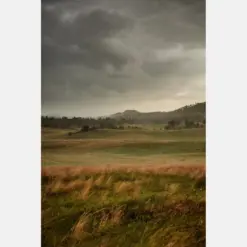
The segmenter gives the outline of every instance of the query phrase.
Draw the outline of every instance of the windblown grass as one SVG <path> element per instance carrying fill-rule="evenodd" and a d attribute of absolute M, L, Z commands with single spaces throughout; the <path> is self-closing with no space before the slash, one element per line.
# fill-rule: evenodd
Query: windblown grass
<path fill-rule="evenodd" d="M 43 167 L 42 172 L 42 247 L 77 247 L 82 246 L 93 247 L 97 246 L 112 247 L 118 246 L 135 247 L 143 246 L 150 247 L 172 246 L 177 247 L 196 247 L 205 246 L 205 167 L 196 167 L 192 166 L 184 167 L 159 166 L 151 167 L 110 167 Z"/>

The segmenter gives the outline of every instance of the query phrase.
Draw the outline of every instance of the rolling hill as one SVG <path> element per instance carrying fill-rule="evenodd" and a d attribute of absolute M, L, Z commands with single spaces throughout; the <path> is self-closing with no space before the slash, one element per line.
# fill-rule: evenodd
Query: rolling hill
<path fill-rule="evenodd" d="M 167 122 L 171 120 L 176 120 L 181 121 L 187 119 L 189 119 L 195 121 L 202 121 L 205 119 L 206 107 L 206 102 L 200 102 L 202 103 L 198 103 L 191 105 L 187 105 L 173 111 L 165 112 L 141 112 L 134 110 L 127 110 L 121 113 L 116 113 L 111 115 L 110 118 L 117 119 L 126 119 L 131 120 L 135 123 L 154 123 Z"/>

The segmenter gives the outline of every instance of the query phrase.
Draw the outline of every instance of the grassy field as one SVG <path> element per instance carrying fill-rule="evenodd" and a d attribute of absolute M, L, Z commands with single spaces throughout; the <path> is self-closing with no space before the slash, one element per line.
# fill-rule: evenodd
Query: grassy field
<path fill-rule="evenodd" d="M 205 246 L 205 131 L 200 129 L 173 131 L 162 131 L 158 129 L 147 128 L 139 130 L 105 130 L 68 135 L 73 130 L 64 130 L 42 129 L 42 247 L 48 247 L 163 247 L 198 247 Z"/>
<path fill-rule="evenodd" d="M 44 129 L 42 132 L 42 165 L 82 165 L 86 166 L 99 165 L 147 165 L 186 164 L 205 164 L 205 129 L 193 129 L 174 131 L 167 131 L 143 129 L 139 130 L 100 130 L 91 132 L 68 135 L 71 130 L 62 130 Z"/>
<path fill-rule="evenodd" d="M 68 167 L 43 167 L 42 182 L 42 247 L 62 246 L 75 247 L 84 246 L 93 247 L 97 246 L 106 247 L 114 247 L 118 246 L 135 247 L 143 246 L 152 247 L 172 246 L 177 247 L 196 247 L 205 246 L 205 176 L 203 167 L 185 167 L 169 167 L 157 168 L 153 167 L 139 168 L 118 168 L 106 169 L 102 168 L 88 169 Z"/>

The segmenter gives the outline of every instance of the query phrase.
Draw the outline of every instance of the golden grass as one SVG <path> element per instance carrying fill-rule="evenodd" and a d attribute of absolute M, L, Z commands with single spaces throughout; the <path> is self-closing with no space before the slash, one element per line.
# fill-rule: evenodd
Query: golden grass
<path fill-rule="evenodd" d="M 167 165 L 159 166 L 154 165 L 152 166 L 123 166 L 117 165 L 115 166 L 99 166 L 95 167 L 65 166 L 50 166 L 42 167 L 42 177 L 51 177 L 62 178 L 66 177 L 67 178 L 75 176 L 78 176 L 82 174 L 109 173 L 116 171 L 129 173 L 133 172 L 137 172 L 155 174 L 161 174 L 188 175 L 196 178 L 200 177 L 205 176 L 205 172 L 206 168 L 205 165 L 197 165 L 175 166 L 177 165 L 171 166 Z M 110 184 L 110 181 L 105 182 Z"/>
<path fill-rule="evenodd" d="M 202 246 L 199 240 L 194 238 L 194 232 L 199 230 L 204 238 L 204 227 L 200 221 L 204 222 L 205 204 L 205 157 L 189 154 L 182 154 L 178 156 L 174 154 L 158 153 L 151 156 L 139 156 L 134 153 L 127 155 L 104 152 L 105 149 L 135 143 L 157 142 L 164 143 L 170 140 L 160 140 L 145 134 L 124 131 L 114 136 L 105 137 L 104 135 L 98 137 L 89 136 L 85 139 L 72 139 L 74 136 L 65 138 L 70 130 L 57 133 L 46 129 L 42 134 L 42 161 L 44 165 L 53 164 L 61 166 L 48 166 L 42 167 L 42 207 L 42 238 L 44 247 L 57 246 L 99 246 L 103 247 L 114 246 L 130 246 L 130 241 L 141 241 L 134 246 L 167 246 L 172 247 L 193 246 Z M 155 175 L 187 175 L 195 179 L 191 179 L 187 177 L 159 176 Z M 55 194 L 61 192 L 65 194 Z"/>
<path fill-rule="evenodd" d="M 122 181 L 123 182 L 118 182 L 115 184 L 115 188 L 114 189 L 116 194 L 126 193 L 134 198 L 138 197 L 140 193 L 140 191 L 141 189 L 139 184 L 134 182 Z"/>
<path fill-rule="evenodd" d="M 101 218 L 99 223 L 98 230 L 101 230 L 106 227 L 109 221 L 109 214 L 104 214 Z"/>
<path fill-rule="evenodd" d="M 124 214 L 123 210 L 120 208 L 118 208 L 108 213 L 103 214 L 103 215 L 100 220 L 98 227 L 98 229 L 99 231 L 108 226 L 120 225 L 122 218 Z"/>
<path fill-rule="evenodd" d="M 57 179 L 53 181 L 49 184 L 48 184 L 46 188 L 46 192 L 51 194 L 56 193 L 71 192 L 69 191 L 77 190 L 83 187 L 84 187 L 85 182 L 81 180 L 77 179 L 69 182 L 67 183 L 64 182 L 61 178 L 57 178 Z"/>
<path fill-rule="evenodd" d="M 85 182 L 79 179 L 75 179 L 77 180 L 74 180 L 68 183 L 67 187 L 67 191 L 68 189 L 69 191 L 79 189 L 83 187 L 85 183 L 83 183 Z"/>
<path fill-rule="evenodd" d="M 174 183 L 167 185 L 167 190 L 170 195 L 174 194 L 179 190 L 180 184 Z"/>
<path fill-rule="evenodd" d="M 84 181 L 84 185 L 81 191 L 79 191 L 77 198 L 79 199 L 86 200 L 89 196 L 91 190 L 93 186 L 93 178 L 89 178 L 88 180 Z"/>
<path fill-rule="evenodd" d="M 115 184 L 115 192 L 118 193 L 127 192 L 131 192 L 133 189 L 133 185 L 135 185 L 131 182 L 119 182 Z"/>
<path fill-rule="evenodd" d="M 92 230 L 92 226 L 90 218 L 87 216 L 82 216 L 74 226 L 72 230 L 71 238 L 72 236 L 72 238 L 77 240 L 81 240 L 85 234 L 88 235 Z"/>
<path fill-rule="evenodd" d="M 94 184 L 98 186 L 102 185 L 105 179 L 105 175 L 103 174 L 102 174 L 95 180 Z"/>
<path fill-rule="evenodd" d="M 100 199 L 102 202 L 106 202 L 108 197 L 109 197 L 110 192 L 108 191 L 102 191 L 100 198 Z"/>
<path fill-rule="evenodd" d="M 114 225 L 118 225 L 121 221 L 122 218 L 124 214 L 122 209 L 118 208 L 120 209 L 115 210 L 112 215 L 111 221 Z"/>
<path fill-rule="evenodd" d="M 107 185 L 105 186 L 111 186 L 113 182 L 113 180 L 112 176 L 109 176 L 105 184 Z"/>
<path fill-rule="evenodd" d="M 191 242 L 193 237 L 189 231 L 182 232 L 180 237 L 180 222 L 176 222 L 176 229 L 173 220 L 183 215 L 191 215 L 193 212 L 197 218 L 205 211 L 205 199 L 200 188 L 204 188 L 205 172 L 205 167 L 174 167 L 170 166 L 162 167 L 107 167 L 44 167 L 42 170 L 42 179 L 46 178 L 43 188 L 47 193 L 43 195 L 46 200 L 54 200 L 55 198 L 52 193 L 66 192 L 67 194 L 58 195 L 58 198 L 68 198 L 70 204 L 73 197 L 75 206 L 71 206 L 67 209 L 64 208 L 64 201 L 59 202 L 63 207 L 62 211 L 57 209 L 57 206 L 45 209 L 42 218 L 46 220 L 46 225 L 42 226 L 48 233 L 53 234 L 49 227 L 54 227 L 54 235 L 59 236 L 56 229 L 60 229 L 63 221 L 68 219 L 68 215 L 76 218 L 72 221 L 68 220 L 69 229 L 64 230 L 64 234 L 58 242 L 68 246 L 78 246 L 85 243 L 94 242 L 95 238 L 102 237 L 95 246 L 106 246 L 111 243 L 110 238 L 115 229 L 121 230 L 122 235 L 129 231 L 133 238 L 137 237 L 133 229 L 128 228 L 129 222 L 131 227 L 135 227 L 135 223 L 140 224 L 143 232 L 140 238 L 140 242 L 145 241 L 150 246 L 156 247 L 161 246 L 174 246 L 178 247 L 187 246 L 187 237 Z M 168 176 L 167 180 L 152 174 L 169 174 L 182 175 L 186 174 L 196 179 L 191 180 L 187 177 L 183 177 L 182 180 Z M 171 223 L 167 226 L 163 226 L 159 229 L 152 231 L 153 222 L 159 221 L 160 217 Z M 59 210 L 57 218 L 57 225 L 51 225 L 50 219 L 53 214 L 52 210 Z M 203 229 L 198 219 L 194 220 L 199 228 Z M 61 213 L 63 214 L 65 210 L 69 211 L 61 221 Z M 85 208 L 80 206 L 80 200 L 84 200 Z M 150 224 L 145 233 L 145 223 Z M 192 189 L 196 184 L 195 191 Z M 162 244 L 166 238 L 165 245 Z M 185 184 L 185 191 L 182 185 Z"/>

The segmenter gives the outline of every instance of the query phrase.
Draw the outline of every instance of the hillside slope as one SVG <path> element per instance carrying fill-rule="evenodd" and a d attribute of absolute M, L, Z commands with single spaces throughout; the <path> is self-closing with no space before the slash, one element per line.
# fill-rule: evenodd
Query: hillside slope
<path fill-rule="evenodd" d="M 167 112 L 149 112 L 147 113 L 139 112 L 135 110 L 127 110 L 121 113 L 117 113 L 110 116 L 111 118 L 118 119 L 131 119 L 133 122 L 138 123 L 152 123 L 167 122 L 173 119 L 176 120 L 180 120 L 189 119 L 195 121 L 201 121 L 205 118 L 206 106 L 206 102 L 201 102 L 203 103 L 197 103 L 193 105 L 188 105 L 180 108 L 173 111 Z"/>

